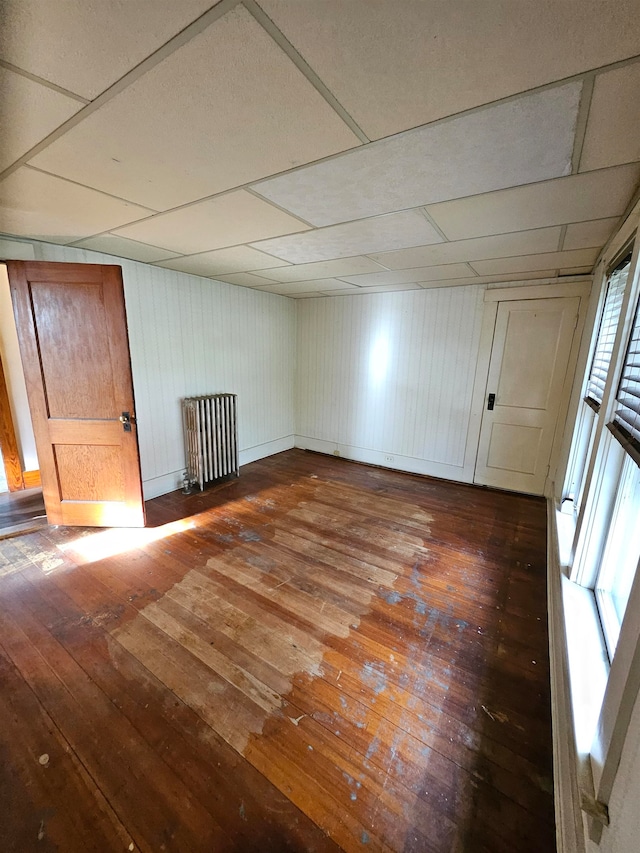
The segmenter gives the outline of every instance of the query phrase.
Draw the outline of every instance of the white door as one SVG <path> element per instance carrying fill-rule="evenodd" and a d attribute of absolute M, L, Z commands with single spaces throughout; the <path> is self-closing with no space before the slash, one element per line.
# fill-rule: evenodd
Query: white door
<path fill-rule="evenodd" d="M 485 485 L 533 494 L 543 494 L 567 369 L 578 315 L 580 297 L 560 297 L 499 302 L 498 307 L 479 443 L 474 482 Z"/>

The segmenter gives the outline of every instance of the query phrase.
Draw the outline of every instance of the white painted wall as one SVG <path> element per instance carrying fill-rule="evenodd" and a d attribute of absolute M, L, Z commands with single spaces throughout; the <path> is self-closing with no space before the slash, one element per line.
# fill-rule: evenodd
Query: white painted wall
<path fill-rule="evenodd" d="M 180 399 L 185 396 L 219 392 L 238 393 L 240 462 L 243 464 L 293 446 L 294 420 L 295 304 L 290 299 L 94 252 L 34 242 L 36 259 L 65 262 L 119 264 L 123 272 L 145 499 L 177 489 L 185 465 Z"/>
<path fill-rule="evenodd" d="M 3 365 L 20 459 L 23 471 L 37 470 L 39 466 L 27 396 L 24 375 L 21 362 L 6 266 L 0 263 L 0 353 Z"/>
<path fill-rule="evenodd" d="M 610 800 L 608 804 L 610 820 L 610 826 L 603 829 L 601 840 L 599 846 L 589 841 L 587 847 L 588 853 L 638 853 L 640 840 L 640 698 L 636 698 L 634 709 L 626 736 L 620 764 L 617 771 Z"/>
<path fill-rule="evenodd" d="M 465 457 L 483 310 L 484 287 L 475 286 L 298 300 L 296 407 L 296 446 L 331 452 L 337 450 L 346 457 L 411 471 L 471 482 L 474 473 Z"/>

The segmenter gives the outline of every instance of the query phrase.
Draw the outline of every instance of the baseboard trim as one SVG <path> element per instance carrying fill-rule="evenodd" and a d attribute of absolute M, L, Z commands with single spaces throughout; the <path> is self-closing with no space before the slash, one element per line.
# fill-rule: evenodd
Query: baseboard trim
<path fill-rule="evenodd" d="M 278 439 L 241 450 L 239 454 L 239 462 L 241 467 L 245 465 L 263 458 L 291 449 L 295 446 L 294 441 L 294 435 L 292 434 Z"/>
<path fill-rule="evenodd" d="M 473 473 L 460 466 L 449 465 L 428 460 L 357 447 L 304 436 L 295 435 L 295 447 L 331 455 L 335 455 L 349 460 L 366 463 L 395 470 L 465 483 L 473 483 Z"/>
<path fill-rule="evenodd" d="M 25 489 L 39 487 L 41 486 L 41 476 L 39 470 L 32 470 L 28 471 L 23 471 L 22 476 Z"/>
<path fill-rule="evenodd" d="M 239 463 L 241 467 L 247 464 L 289 449 L 294 448 L 294 436 L 290 435 L 240 450 L 239 455 Z M 177 470 L 156 477 L 143 480 L 143 493 L 145 501 L 152 499 L 176 490 L 182 487 L 183 481 L 184 467 Z"/>

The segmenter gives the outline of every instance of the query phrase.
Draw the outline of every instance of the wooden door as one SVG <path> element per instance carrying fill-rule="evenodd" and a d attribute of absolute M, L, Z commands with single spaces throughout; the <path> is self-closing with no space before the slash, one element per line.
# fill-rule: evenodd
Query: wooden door
<path fill-rule="evenodd" d="M 481 430 L 474 482 L 530 494 L 543 494 L 562 395 L 579 309 L 579 296 L 501 302 L 498 307 Z"/>
<path fill-rule="evenodd" d="M 100 526 L 144 526 L 144 515 L 132 381 L 121 270 L 118 266 L 8 261 L 7 266 L 39 461 L 46 509 L 49 524 Z M 130 424 L 120 422 L 124 412 L 129 414 Z"/>

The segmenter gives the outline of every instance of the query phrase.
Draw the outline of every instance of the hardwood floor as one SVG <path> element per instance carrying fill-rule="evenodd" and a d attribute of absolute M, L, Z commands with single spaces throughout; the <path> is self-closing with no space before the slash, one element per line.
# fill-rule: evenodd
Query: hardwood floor
<path fill-rule="evenodd" d="M 545 504 L 542 500 L 385 471 L 300 451 L 292 451 L 243 467 L 241 477 L 204 494 L 165 496 L 146 504 L 150 526 L 142 532 L 52 528 L 0 542 L 0 846 L 3 851 L 314 851 L 555 851 L 545 581 Z"/>

